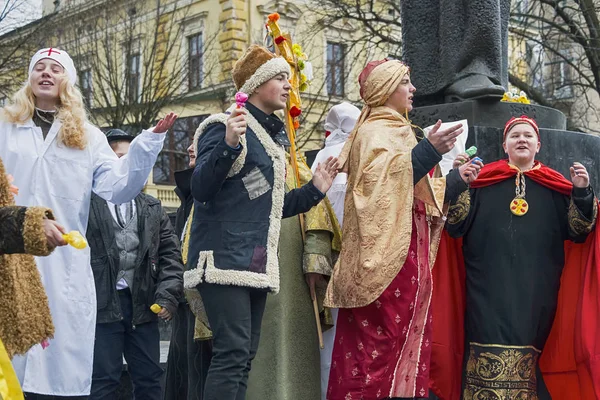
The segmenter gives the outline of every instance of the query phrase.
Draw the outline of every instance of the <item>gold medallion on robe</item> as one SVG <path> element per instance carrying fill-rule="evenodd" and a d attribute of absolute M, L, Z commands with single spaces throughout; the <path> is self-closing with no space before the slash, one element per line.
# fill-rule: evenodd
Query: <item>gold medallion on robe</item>
<path fill-rule="evenodd" d="M 526 214 L 528 212 L 529 208 L 528 202 L 523 198 L 521 198 L 515 197 L 512 201 L 510 207 L 511 212 L 515 215 L 518 216 L 522 216 Z"/>
<path fill-rule="evenodd" d="M 515 191 L 516 197 L 512 200 L 510 205 L 510 209 L 513 214 L 517 216 L 523 216 L 528 212 L 529 208 L 528 202 L 525 199 L 526 183 L 524 175 L 519 169 L 515 181 L 516 187 Z"/>

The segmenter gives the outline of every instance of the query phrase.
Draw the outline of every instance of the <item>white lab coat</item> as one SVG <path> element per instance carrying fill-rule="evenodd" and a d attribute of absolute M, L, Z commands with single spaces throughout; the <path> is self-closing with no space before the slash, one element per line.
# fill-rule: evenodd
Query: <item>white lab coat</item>
<path fill-rule="evenodd" d="M 46 206 L 52 209 L 56 218 L 68 231 L 77 230 L 85 234 L 87 226 L 92 191 L 108 201 L 122 203 L 134 198 L 142 189 L 163 145 L 165 135 L 144 131 L 133 141 L 128 155 L 118 159 L 108 144 L 106 137 L 98 128 L 86 123 L 85 127 L 88 143 L 84 150 L 69 148 L 57 142 L 57 136 L 61 123 L 56 119 L 44 141 L 41 129 L 30 120 L 22 125 L 0 122 L 0 156 L 8 173 L 14 176 L 14 184 L 20 188 L 15 203 L 25 206 Z M 37 344 L 25 355 L 13 358 L 13 364 L 24 391 L 47 395 L 70 396 L 81 396 L 90 394 L 96 317 L 96 300 L 94 280 L 91 268 L 89 247 L 81 251 L 69 246 L 57 248 L 49 257 L 36 257 L 36 261 L 48 298 L 56 333 L 46 350 Z"/>

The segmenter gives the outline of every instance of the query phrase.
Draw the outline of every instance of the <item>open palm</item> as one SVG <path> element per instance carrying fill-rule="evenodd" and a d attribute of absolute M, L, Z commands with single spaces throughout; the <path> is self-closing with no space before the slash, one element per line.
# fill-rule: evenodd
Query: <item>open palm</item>
<path fill-rule="evenodd" d="M 589 186 L 589 176 L 585 166 L 576 161 L 570 169 L 571 180 L 572 180 L 574 186 L 580 188 L 585 188 Z"/>
<path fill-rule="evenodd" d="M 163 119 L 160 120 L 154 128 L 153 131 L 155 133 L 164 133 L 168 131 L 174 124 L 178 116 L 175 113 L 171 112 L 170 113 L 166 115 Z"/>
<path fill-rule="evenodd" d="M 337 158 L 333 157 L 329 157 L 324 163 L 319 163 L 314 173 L 313 178 L 313 183 L 317 189 L 323 193 L 327 192 L 331 186 L 333 181 L 337 175 Z"/>

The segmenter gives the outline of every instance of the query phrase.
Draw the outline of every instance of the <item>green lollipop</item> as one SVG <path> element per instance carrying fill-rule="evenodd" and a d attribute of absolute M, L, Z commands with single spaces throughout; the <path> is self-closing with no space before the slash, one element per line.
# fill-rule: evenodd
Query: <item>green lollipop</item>
<path fill-rule="evenodd" d="M 470 148 L 466 150 L 466 153 L 469 157 L 470 158 L 474 156 L 477 152 L 477 147 L 475 146 L 471 146 Z"/>

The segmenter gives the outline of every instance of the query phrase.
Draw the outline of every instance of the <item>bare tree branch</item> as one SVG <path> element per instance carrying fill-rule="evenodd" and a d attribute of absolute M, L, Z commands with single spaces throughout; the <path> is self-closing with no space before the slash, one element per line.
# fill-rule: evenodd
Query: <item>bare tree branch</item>
<path fill-rule="evenodd" d="M 93 78 L 90 119 L 99 126 L 126 127 L 135 132 L 153 125 L 162 109 L 185 98 L 190 93 L 186 91 L 189 75 L 188 55 L 186 46 L 185 19 L 189 13 L 190 6 L 176 0 L 168 2 L 157 0 L 152 1 L 135 0 L 124 3 L 115 2 L 110 6 L 88 10 L 85 14 L 79 13 L 79 20 L 75 27 L 61 38 L 68 46 L 80 71 L 90 71 Z M 211 37 L 203 37 L 203 51 L 211 50 L 218 32 Z M 205 64 L 204 74 L 210 74 L 209 64 Z"/>

